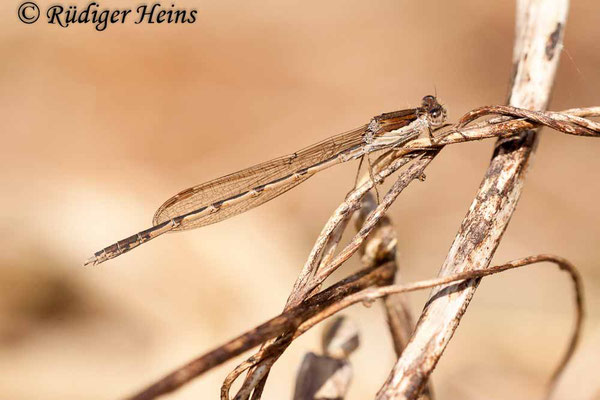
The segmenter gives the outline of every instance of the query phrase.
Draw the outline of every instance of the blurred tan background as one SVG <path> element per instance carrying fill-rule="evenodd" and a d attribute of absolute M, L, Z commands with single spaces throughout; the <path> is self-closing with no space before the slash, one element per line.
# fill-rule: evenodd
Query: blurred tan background
<path fill-rule="evenodd" d="M 127 395 L 173 368 L 278 313 L 323 223 L 353 184 L 356 162 L 330 169 L 263 207 L 213 226 L 161 238 L 97 268 L 82 268 L 82 261 L 101 248 L 149 226 L 156 207 L 183 188 L 295 150 L 368 121 L 375 114 L 416 105 L 422 96 L 435 91 L 448 108 L 451 122 L 473 107 L 504 102 L 507 95 L 513 37 L 514 5 L 510 2 L 314 1 L 176 1 L 177 7 L 198 8 L 198 21 L 192 25 L 117 25 L 97 33 L 90 24 L 65 29 L 42 22 L 26 26 L 16 19 L 17 0 L 0 3 L 0 55 L 1 206 L 0 299 L 0 399 L 112 399 Z M 527 399 L 539 397 L 555 363 L 562 355 L 573 321 L 572 289 L 566 277 L 548 264 L 485 279 L 458 330 L 432 377 L 438 399 Z M 521 201 L 495 257 L 496 263 L 545 251 L 563 256 L 578 265 L 585 281 L 588 313 L 583 340 L 555 398 L 566 399 L 598 399 L 598 363 L 600 352 L 600 221 L 599 140 L 564 136 L 545 129 Z M 484 173 L 493 148 L 493 141 L 447 147 L 428 170 L 426 183 L 412 184 L 390 211 L 399 229 L 399 257 L 404 281 L 435 277 Z M 599 2 L 573 1 L 567 26 L 565 44 L 550 109 L 600 105 Z M 352 357 L 356 373 L 348 399 L 371 399 L 395 362 L 381 308 L 356 306 L 347 312 L 360 326 L 363 345 Z M 294 344 L 274 368 L 263 398 L 284 399 L 291 397 L 296 369 L 305 351 L 318 349 L 319 328 Z M 173 399 L 218 398 L 221 381 L 237 363 L 229 362 L 174 394 Z M 101 1 L 103 7 L 137 7 L 138 1 Z M 411 295 L 413 310 L 418 314 L 428 293 Z M 339 277 L 360 266 L 354 258 Z M 39 1 L 42 10 L 51 3 Z"/>

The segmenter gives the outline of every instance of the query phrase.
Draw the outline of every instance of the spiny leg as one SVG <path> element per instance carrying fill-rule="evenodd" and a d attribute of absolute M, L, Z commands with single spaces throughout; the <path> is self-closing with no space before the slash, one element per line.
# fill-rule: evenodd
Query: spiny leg
<path fill-rule="evenodd" d="M 428 133 L 430 141 L 432 145 L 435 145 L 436 143 L 433 133 L 433 132 L 430 125 L 427 126 L 428 130 Z"/>
<path fill-rule="evenodd" d="M 453 132 L 452 130 L 444 132 L 436 138 L 436 137 L 433 132 L 437 132 L 444 128 L 453 125 L 449 123 L 445 123 L 434 130 L 431 129 L 431 126 L 428 126 L 428 134 L 432 145 L 434 146 L 438 145 L 440 139 L 442 139 L 448 135 Z M 459 133 L 461 133 L 460 130 Z"/>
<path fill-rule="evenodd" d="M 370 178 L 373 183 L 373 187 L 375 191 L 376 195 L 377 203 L 379 206 L 380 202 L 380 196 L 377 187 L 378 182 L 376 181 L 374 176 L 372 164 L 370 159 L 369 154 L 364 155 L 366 156 L 368 167 L 369 174 Z"/>
<path fill-rule="evenodd" d="M 364 153 L 360 158 L 359 164 L 357 170 L 357 172 L 355 177 L 355 181 L 353 189 L 354 190 L 358 187 L 358 183 L 360 175 L 361 168 L 365 157 Z"/>

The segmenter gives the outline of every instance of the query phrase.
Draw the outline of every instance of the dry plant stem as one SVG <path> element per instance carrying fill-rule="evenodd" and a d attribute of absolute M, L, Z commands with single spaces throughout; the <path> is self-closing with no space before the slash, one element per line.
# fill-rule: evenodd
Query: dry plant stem
<path fill-rule="evenodd" d="M 255 354 L 239 365 L 231 372 L 227 376 L 221 388 L 221 399 L 228 399 L 230 390 L 233 383 L 242 373 L 256 365 L 259 361 L 272 354 L 278 350 L 276 346 L 267 346 L 262 348 Z M 285 335 L 284 334 L 284 338 L 291 338 L 292 334 L 293 333 L 289 333 Z"/>
<path fill-rule="evenodd" d="M 368 238 L 359 249 L 364 267 L 368 268 L 377 266 L 389 261 L 394 262 L 396 273 L 386 285 L 390 285 L 399 282 L 400 270 L 398 266 L 396 254 L 397 234 L 390 218 L 385 214 L 379 221 Z M 386 315 L 386 319 L 396 357 L 400 357 L 408 342 L 414 328 L 414 318 L 409 306 L 406 294 L 396 294 L 383 297 L 383 304 Z M 356 229 L 360 230 L 369 214 L 373 212 L 377 205 L 373 193 L 367 193 L 364 197 L 355 222 Z M 426 385 L 421 396 L 421 400 L 430 400 L 434 398 L 431 380 Z"/>
<path fill-rule="evenodd" d="M 347 222 L 352 213 L 360 207 L 360 202 L 363 196 L 375 186 L 374 182 L 368 180 L 362 183 L 347 195 L 345 200 L 337 208 L 329 219 L 318 237 L 306 263 L 294 286 L 293 293 L 288 300 L 289 304 L 301 302 L 308 293 L 307 289 L 312 290 L 313 285 L 310 285 L 309 282 L 321 264 L 322 258 L 321 256 L 330 240 L 330 237 L 340 230 L 341 224 Z M 410 161 L 421 154 L 420 151 L 402 158 L 397 159 L 382 168 L 376 173 L 375 180 L 378 181 L 383 180 L 405 165 Z"/>
<path fill-rule="evenodd" d="M 369 228 L 355 237 L 350 245 L 326 268 L 326 272 L 314 277 L 319 265 L 327 264 L 333 253 L 349 217 L 358 207 L 361 199 L 375 184 L 368 180 L 347 195 L 346 199 L 336 210 L 322 231 L 300 276 L 289 299 L 289 304 L 298 304 L 318 288 L 324 277 L 330 273 L 354 253 L 369 233 Z M 418 139 L 407 144 L 402 150 L 388 152 L 375 163 L 380 170 L 374 180 L 381 181 L 415 158 L 427 153 L 426 149 L 438 149 L 443 145 L 508 135 L 534 128 L 537 124 L 523 119 L 498 120 L 479 124 L 474 127 L 456 129 L 437 141 L 433 147 L 428 139 Z M 561 113 L 530 113 L 527 118 L 542 124 L 546 124 L 567 133 L 586 135 L 590 132 L 577 133 L 577 129 L 582 126 L 591 129 L 598 129 L 595 126 L 564 115 L 581 116 L 600 116 L 600 107 L 567 110 Z M 154 398 L 159 395 L 174 390 L 195 376 L 212 367 L 204 360 L 198 364 L 178 373 L 176 377 L 167 378 L 148 389 L 149 392 L 140 393 L 141 399 Z M 266 361 L 265 354 L 270 354 L 270 362 L 257 372 L 262 382 L 272 364 L 287 347 L 279 343 L 269 352 L 265 351 L 259 354 L 261 360 Z M 384 214 L 381 210 L 371 221 L 371 229 Z M 483 111 L 476 111 L 469 114 L 481 116 Z M 488 112 L 494 112 L 494 107 L 483 108 Z M 521 115 L 509 110 L 508 115 Z M 247 386 L 251 389 L 255 379 Z M 594 130 L 593 134 L 597 136 L 600 132 Z M 562 120 L 566 125 L 555 123 Z M 548 122 L 547 118 L 554 120 Z M 246 350 L 241 350 L 237 355 Z"/>
<path fill-rule="evenodd" d="M 321 283 L 342 264 L 353 255 L 376 226 L 378 222 L 393 203 L 397 197 L 413 180 L 422 178 L 424 170 L 435 157 L 439 153 L 439 149 L 434 149 L 426 152 L 405 171 L 399 177 L 383 198 L 381 204 L 366 218 L 362 227 L 349 243 L 336 257 L 333 261 L 318 271 L 312 283 L 314 287 Z"/>
<path fill-rule="evenodd" d="M 351 305 L 360 302 L 372 302 L 379 298 L 394 294 L 410 292 L 458 282 L 462 282 L 453 289 L 458 290 L 474 279 L 539 262 L 553 262 L 570 275 L 575 288 L 576 322 L 568 349 L 552 379 L 556 379 L 573 353 L 579 338 L 583 319 L 583 293 L 580 278 L 575 267 L 563 258 L 550 255 L 538 255 L 517 260 L 498 266 L 482 270 L 464 272 L 442 277 L 417 282 L 410 284 L 375 287 L 388 280 L 394 273 L 394 265 L 392 261 L 378 268 L 362 271 L 309 298 L 298 306 L 262 324 L 181 367 L 129 399 L 142 400 L 154 399 L 178 388 L 203 373 L 275 336 L 290 335 L 295 339 L 321 321 Z M 262 349 L 254 359 L 250 359 L 243 367 L 248 368 L 259 362 L 261 357 L 269 357 L 268 349 Z M 241 367 L 235 371 L 238 375 L 243 372 Z"/>
<path fill-rule="evenodd" d="M 600 116 L 600 107 L 569 109 L 560 113 L 552 112 L 537 112 L 506 106 L 489 106 L 477 109 L 465 115 L 455 127 L 444 135 L 432 146 L 429 139 L 417 139 L 407 144 L 404 148 L 381 158 L 381 164 L 385 165 L 395 159 L 403 165 L 412 157 L 422 154 L 414 149 L 438 149 L 444 145 L 495 137 L 506 137 L 532 129 L 539 125 L 545 125 L 568 134 L 587 136 L 600 136 L 600 124 L 579 117 Z M 326 224 L 297 280 L 286 307 L 290 307 L 298 303 L 317 290 L 311 283 L 316 270 L 321 266 L 326 265 L 336 249 L 350 214 L 357 206 L 361 196 L 372 187 L 372 182 L 366 180 L 367 188 L 363 185 L 349 195 L 347 199 Z M 253 399 L 259 399 L 266 379 L 260 380 L 260 387 L 255 384 L 256 378 L 249 376 L 236 396 L 236 400 L 246 400 L 254 389 Z M 465 130 L 464 125 L 488 113 L 497 113 L 514 117 L 522 117 L 528 119 L 495 119 Z M 275 356 L 268 360 L 264 360 L 262 365 L 271 364 L 266 368 L 262 368 L 260 373 L 265 376 L 278 357 Z M 377 175 L 375 180 L 379 181 L 389 174 Z M 287 346 L 279 346 L 282 353 Z M 259 373 L 252 370 L 252 375 Z"/>
<path fill-rule="evenodd" d="M 253 370 L 249 371 L 243 383 L 242 387 L 236 395 L 234 399 L 237 400 L 247 400 L 252 393 L 252 399 L 260 399 L 262 395 L 270 369 L 291 343 L 290 339 L 282 338 L 272 343 L 275 349 L 279 348 L 280 350 L 270 358 L 261 360 L 262 364 L 257 364 Z M 222 400 L 228 400 L 228 398 L 222 398 Z"/>
<path fill-rule="evenodd" d="M 528 119 L 522 118 L 516 119 L 503 117 L 497 118 L 466 128 L 463 125 L 486 114 L 494 113 L 495 107 L 506 107 L 505 112 L 514 111 L 511 115 L 521 115 L 529 110 L 520 109 L 507 106 L 487 106 L 471 111 L 462 117 L 459 123 L 438 137 L 433 146 L 429 138 L 419 138 L 405 144 L 401 150 L 402 154 L 415 149 L 427 149 L 437 146 L 442 146 L 496 137 L 509 137 L 533 129 L 542 125 L 546 125 L 567 134 L 600 137 L 599 124 L 580 117 L 600 117 L 600 107 L 579 108 L 556 112 L 544 112 L 538 111 L 530 113 Z"/>
<path fill-rule="evenodd" d="M 526 173 L 537 139 L 534 131 L 526 131 L 519 141 L 512 141 L 497 147 L 484 179 L 452 245 L 440 272 L 441 276 L 476 270 L 483 270 L 487 268 L 511 217 L 521 193 Z M 568 6 L 567 0 L 520 0 L 517 7 L 516 37 L 513 57 L 514 67 L 509 104 L 516 107 L 538 110 L 546 108 L 559 58 Z M 378 400 L 416 399 L 421 391 L 456 329 L 476 289 L 479 280 L 471 280 L 458 287 L 446 287 L 434 290 L 431 297 L 420 318 L 413 337 L 376 396 Z"/>
<path fill-rule="evenodd" d="M 310 278 L 321 263 L 323 256 L 333 254 L 330 238 L 342 230 L 343 225 L 351 214 L 357 208 L 361 198 L 373 187 L 373 182 L 368 180 L 352 191 L 334 213 L 324 228 L 315 245 L 303 273 L 299 278 L 292 296 L 289 298 L 299 302 L 311 293 L 318 284 L 313 286 Z M 506 131 L 512 133 L 521 132 L 536 126 L 532 123 L 522 119 L 494 123 L 486 122 L 474 127 L 463 129 L 453 132 L 436 142 L 436 148 L 443 145 L 506 135 Z M 396 152 L 390 152 L 382 158 L 381 169 L 376 176 L 376 182 L 384 179 L 415 158 L 427 152 L 423 148 L 432 148 L 429 139 L 417 139 Z M 141 392 L 139 397 L 134 398 L 146 399 L 153 398 L 176 389 L 194 377 L 212 366 L 199 363 L 196 367 L 180 373 L 177 377 L 165 378 L 163 382 L 158 382 L 150 388 L 156 392 Z M 596 107 L 568 110 L 564 112 L 577 116 L 600 116 L 600 109 Z M 358 247 L 363 242 L 359 239 Z M 246 351 L 242 350 L 236 355 Z M 191 376 L 185 376 L 189 372 Z"/>
<path fill-rule="evenodd" d="M 324 263 L 328 263 L 333 256 L 353 211 L 360 205 L 360 198 L 372 188 L 374 184 L 370 181 L 365 183 L 349 194 L 345 202 L 335 212 L 323 229 L 294 285 L 293 289 L 286 303 L 284 311 L 297 305 L 313 293 L 318 290 L 318 287 L 309 287 L 309 283 L 314 276 L 315 271 Z M 260 399 L 270 369 L 289 344 L 285 345 L 281 344 L 282 338 L 277 345 L 279 352 L 268 359 L 262 359 L 260 368 L 250 369 L 240 389 L 236 395 L 234 400 L 246 400 L 252 392 L 253 399 Z M 411 158 L 407 158 L 398 162 L 386 171 L 379 171 L 385 175 L 387 171 L 390 174 L 407 163 Z M 270 341 L 261 347 L 270 346 L 274 341 Z M 222 393 L 226 392 L 228 388 L 222 387 Z"/>
<path fill-rule="evenodd" d="M 262 359 L 260 366 L 249 370 L 245 380 L 236 395 L 234 400 L 246 400 L 252 394 L 253 399 L 260 399 L 270 370 L 279 357 L 291 343 L 289 338 L 281 338 L 276 341 L 270 341 L 261 346 L 261 350 L 276 342 L 274 347 L 279 350 L 276 352 L 271 352 L 272 356 L 268 359 Z M 335 253 L 336 248 L 351 217 L 351 213 L 348 213 L 338 220 L 336 225 L 330 230 L 318 252 L 311 253 L 313 262 L 320 261 L 320 264 L 329 262 Z M 311 278 L 314 272 L 312 268 L 313 263 L 307 263 L 299 277 L 284 307 L 284 311 L 288 310 L 310 295 L 311 293 L 303 293 L 301 283 L 306 278 Z M 223 386 L 221 390 L 222 396 L 222 400 L 229 400 L 228 394 L 231 383 L 224 382 Z M 312 293 L 317 292 L 318 288 L 315 288 Z M 227 398 L 222 394 L 227 393 Z"/>
<path fill-rule="evenodd" d="M 509 106 L 498 105 L 494 106 L 489 106 L 481 107 L 471 111 L 461 118 L 455 127 L 460 129 L 472 121 L 485 115 L 492 114 L 497 114 L 507 116 L 525 118 L 532 122 L 538 123 L 569 134 L 584 136 L 597 136 L 600 131 L 600 123 L 595 122 L 578 116 L 553 112 L 544 112 L 528 110 Z"/>
<path fill-rule="evenodd" d="M 302 305 L 282 314 L 235 338 L 223 345 L 188 363 L 154 383 L 129 399 L 142 400 L 153 399 L 177 389 L 196 377 L 222 363 L 273 338 L 294 331 L 302 322 L 322 309 L 348 295 L 368 287 L 378 285 L 388 280 L 393 273 L 393 265 L 385 265 L 378 268 L 362 271 L 307 299 Z M 263 355 L 268 358 L 271 355 L 266 348 Z M 248 362 L 248 366 L 253 366 L 253 362 Z"/>
<path fill-rule="evenodd" d="M 286 310 L 297 305 L 318 289 L 323 280 L 315 284 L 315 272 L 324 265 L 329 263 L 349 219 L 354 211 L 359 208 L 361 199 L 376 184 L 370 180 L 362 181 L 359 186 L 349 193 L 343 203 L 337 208 L 324 227 L 315 244 L 295 284 L 286 304 Z M 236 395 L 235 400 L 246 400 L 254 389 L 253 399 L 259 399 L 269 371 L 276 360 L 287 347 L 277 344 L 281 352 L 268 359 L 264 359 L 261 363 L 265 368 L 251 370 L 248 374 L 243 385 Z M 381 181 L 415 158 L 424 153 L 423 151 L 418 151 L 411 154 L 404 155 L 404 157 L 395 159 L 390 156 L 392 152 L 388 152 L 375 163 L 375 181 Z M 258 385 L 253 384 L 257 381 L 256 375 L 262 375 Z"/>
<path fill-rule="evenodd" d="M 438 153 L 439 149 L 427 151 L 405 171 L 399 177 L 392 187 L 384 197 L 381 204 L 367 217 L 362 227 L 347 246 L 327 265 L 318 269 L 315 273 L 313 278 L 308 280 L 306 284 L 301 287 L 305 294 L 309 294 L 318 288 L 324 281 L 332 273 L 355 253 L 380 220 L 402 191 L 407 186 L 414 180 L 422 177 L 424 170 Z M 269 369 L 276 361 L 277 357 L 273 357 L 268 360 L 263 361 L 263 363 L 268 363 L 270 367 L 255 370 L 250 373 L 246 379 L 247 384 L 244 384 L 236 396 L 234 400 L 246 400 L 253 389 L 258 388 L 253 384 L 263 379 L 257 380 L 256 375 L 260 373 L 265 377 Z M 330 232 L 328 237 L 335 233 L 336 229 L 328 229 L 326 227 L 325 231 Z M 259 389 L 258 394 L 256 398 L 259 399 L 261 389 Z M 281 349 L 285 350 L 286 346 L 282 346 Z M 339 221 L 344 221 L 345 216 Z M 347 210 L 350 211 L 355 210 L 352 208 Z M 264 386 L 263 382 L 260 386 Z"/>
<path fill-rule="evenodd" d="M 439 150 L 432 150 L 427 152 L 406 171 L 401 175 L 383 199 L 382 203 L 368 216 L 362 228 L 333 261 L 326 266 L 319 269 L 315 272 L 315 276 L 307 281 L 297 293 L 295 290 L 290 298 L 302 292 L 308 295 L 318 288 L 331 273 L 332 273 L 342 264 L 355 253 L 397 197 L 409 183 L 423 175 L 423 171 L 432 159 L 438 154 Z M 259 399 L 264 385 L 264 380 L 270 368 L 279 356 L 275 356 L 261 362 L 269 364 L 267 367 L 253 370 L 247 377 L 245 383 L 236 396 L 234 400 L 246 400 L 253 389 L 256 389 L 253 399 Z M 336 223 L 335 228 L 330 228 L 326 226 L 325 230 L 330 238 L 335 232 L 339 223 Z M 280 345 L 280 349 L 284 350 L 290 344 L 289 340 L 286 346 Z M 348 214 L 355 209 L 355 207 L 347 209 Z M 256 375 L 263 374 L 262 379 L 257 379 Z M 347 216 L 343 216 L 339 221 L 344 221 Z M 256 382 L 261 382 L 260 386 L 255 385 Z M 360 198 L 356 198 L 357 205 Z"/>
<path fill-rule="evenodd" d="M 397 280 L 399 271 L 396 256 L 397 235 L 390 219 L 387 215 L 381 218 L 368 238 L 359 249 L 364 267 L 369 268 L 377 266 L 387 262 L 394 262 L 396 273 L 385 285 L 391 285 Z M 413 318 L 403 296 L 397 295 L 385 297 L 383 301 L 389 329 L 396 354 L 399 358 L 413 330 Z M 361 208 L 355 223 L 357 231 L 362 228 L 368 215 L 372 213 L 377 206 L 373 195 L 369 192 L 363 199 Z"/>
<path fill-rule="evenodd" d="M 367 268 L 373 267 L 384 263 L 387 261 L 396 261 L 397 234 L 389 216 L 384 215 L 378 222 L 373 229 L 367 240 L 359 247 L 359 252 L 363 266 Z M 360 210 L 356 213 L 355 223 L 355 227 L 358 232 L 361 229 L 369 215 L 376 209 L 377 205 L 374 195 L 368 192 L 362 199 Z"/>
<path fill-rule="evenodd" d="M 555 264 L 562 270 L 568 273 L 573 284 L 576 316 L 573 330 L 566 351 L 552 375 L 548 386 L 551 390 L 573 354 L 580 339 L 584 316 L 583 288 L 581 279 L 574 265 L 564 258 L 552 255 L 542 254 L 543 255 L 532 256 L 512 261 L 502 265 L 492 267 L 482 270 L 471 270 L 431 279 L 403 285 L 393 285 L 376 288 L 371 288 L 352 294 L 333 304 L 310 319 L 302 323 L 294 335 L 294 339 L 321 321 L 349 306 L 360 302 L 365 303 L 370 303 L 380 298 L 394 294 L 405 293 L 448 284 L 454 284 L 446 287 L 448 292 L 459 292 L 470 285 L 474 280 L 478 281 L 483 277 L 508 270 L 542 262 L 550 262 Z"/>
<path fill-rule="evenodd" d="M 567 110 L 562 113 L 541 113 L 531 112 L 527 114 L 519 109 L 503 109 L 493 106 L 471 112 L 471 120 L 475 114 L 479 117 L 485 113 L 497 112 L 513 116 L 524 116 L 529 120 L 519 119 L 489 121 L 470 128 L 457 127 L 432 145 L 430 139 L 417 139 L 405 145 L 403 149 L 390 152 L 382 160 L 382 169 L 374 179 L 379 182 L 416 157 L 436 151 L 445 145 L 486 138 L 507 136 L 528 130 L 540 124 L 548 125 L 565 133 L 592 136 L 600 136 L 597 124 L 590 121 L 574 118 L 564 114 L 575 116 L 600 116 L 600 107 Z M 296 305 L 316 291 L 325 278 L 354 253 L 389 206 L 393 199 L 370 220 L 371 228 L 361 231 L 333 262 L 327 263 L 333 254 L 350 215 L 357 207 L 362 196 L 375 185 L 369 179 L 349 194 L 327 223 L 318 239 L 305 266 L 300 275 L 288 300 L 288 306 Z M 261 358 L 264 367 L 251 375 L 259 374 L 249 378 L 236 398 L 245 399 L 254 390 L 254 398 L 259 398 L 265 382 L 264 378 L 275 361 L 288 345 L 282 346 L 280 341 L 269 359 Z M 319 266 L 329 264 L 320 273 L 316 272 Z"/>
<path fill-rule="evenodd" d="M 397 240 L 397 233 L 389 217 L 386 215 L 381 218 L 368 238 L 359 249 L 364 267 L 368 268 L 380 265 L 386 262 L 394 262 L 396 271 L 394 277 L 385 285 L 391 285 L 398 280 L 399 270 L 396 256 Z M 401 295 L 385 296 L 383 303 L 390 333 L 396 355 L 399 358 L 407 343 L 414 325 L 412 316 L 405 297 Z M 369 214 L 373 212 L 377 206 L 373 194 L 369 193 L 363 199 L 361 207 L 355 222 L 356 229 L 360 230 Z"/>
<path fill-rule="evenodd" d="M 508 106 L 489 106 L 477 109 L 465 115 L 453 130 L 436 142 L 433 148 L 429 139 L 417 139 L 408 144 L 402 149 L 394 153 L 394 157 L 406 157 L 413 149 L 439 148 L 444 145 L 499 136 L 505 137 L 529 130 L 541 125 L 545 125 L 568 134 L 584 136 L 600 136 L 600 124 L 580 117 L 600 116 L 600 107 L 582 108 L 566 110 L 560 113 L 532 111 Z M 339 241 L 339 237 L 343 231 L 348 214 L 344 214 L 342 219 L 337 221 L 333 219 L 326 225 L 315 246 L 303 271 L 298 280 L 288 301 L 288 306 L 295 304 L 319 288 L 310 284 L 310 280 L 318 267 L 327 264 L 327 259 L 332 256 Z M 479 117 L 491 113 L 527 118 L 519 119 L 489 121 L 474 128 L 464 129 L 464 125 Z M 253 399 L 259 399 L 265 382 L 264 378 L 259 388 L 245 383 L 235 400 L 245 400 L 254 388 L 255 392 Z M 264 369 L 261 373 L 266 374 L 277 358 L 273 358 L 268 361 L 271 365 Z M 394 334 L 395 344 L 398 345 L 399 331 Z M 282 353 L 287 347 L 280 346 Z M 322 280 L 318 277 L 314 280 L 318 282 Z M 331 239 L 337 234 L 337 240 Z M 311 292 L 305 292 L 306 287 Z M 413 153 L 414 157 L 420 153 Z M 326 256 L 320 260 L 324 253 Z M 394 314 L 399 317 L 399 313 Z"/>

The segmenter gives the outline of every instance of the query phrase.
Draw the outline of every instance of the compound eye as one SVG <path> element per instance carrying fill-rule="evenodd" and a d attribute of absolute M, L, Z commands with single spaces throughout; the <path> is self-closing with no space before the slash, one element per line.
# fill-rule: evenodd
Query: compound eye
<path fill-rule="evenodd" d="M 446 111 L 441 107 L 440 106 L 436 106 L 429 111 L 429 119 L 431 123 L 435 126 L 440 126 L 444 121 L 446 117 Z"/>
<path fill-rule="evenodd" d="M 431 95 L 428 95 L 424 97 L 423 96 L 422 103 L 425 106 L 430 105 L 434 103 L 435 103 L 435 97 Z"/>

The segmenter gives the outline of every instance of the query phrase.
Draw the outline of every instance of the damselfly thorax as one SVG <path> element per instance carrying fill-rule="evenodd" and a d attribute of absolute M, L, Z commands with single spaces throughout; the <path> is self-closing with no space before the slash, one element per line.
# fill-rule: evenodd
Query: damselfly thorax
<path fill-rule="evenodd" d="M 329 138 L 289 155 L 274 159 L 184 190 L 167 200 L 155 213 L 152 227 L 113 244 L 94 254 L 85 264 L 97 264 L 118 256 L 166 232 L 188 230 L 215 223 L 252 209 L 280 195 L 301 183 L 316 173 L 336 164 L 360 158 L 374 151 L 401 147 L 407 142 L 423 134 L 431 134 L 432 130 L 442 125 L 446 117 L 446 111 L 434 96 L 425 96 L 420 107 L 381 114 L 371 119 L 369 123 L 358 128 Z"/>

